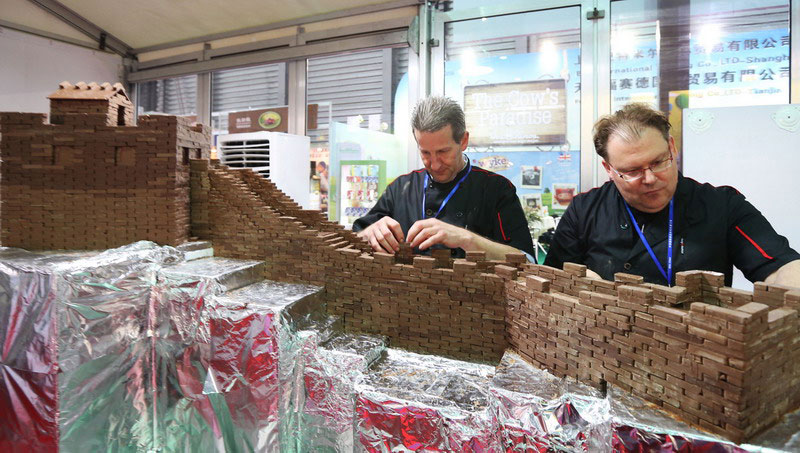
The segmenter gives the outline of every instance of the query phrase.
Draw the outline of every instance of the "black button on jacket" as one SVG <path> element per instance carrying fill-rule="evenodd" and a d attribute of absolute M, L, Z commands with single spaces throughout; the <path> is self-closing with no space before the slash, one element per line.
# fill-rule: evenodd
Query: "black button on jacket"
<path fill-rule="evenodd" d="M 731 187 L 715 187 L 709 184 L 701 184 L 679 173 L 674 203 L 673 252 L 673 271 L 671 284 L 674 284 L 676 272 L 687 270 L 708 270 L 724 273 L 727 287 L 732 283 L 733 266 L 739 268 L 750 281 L 762 281 L 783 265 L 800 258 L 800 254 L 789 247 L 788 240 L 776 232 L 764 216 L 737 191 Z M 545 261 L 546 265 L 561 268 L 564 262 L 584 264 L 607 280 L 613 280 L 614 273 L 625 272 L 643 276 L 647 282 L 665 285 L 666 281 L 656 266 L 637 233 L 624 206 L 623 199 L 613 182 L 609 181 L 602 186 L 575 197 L 560 221 Z M 644 215 L 644 234 L 665 271 L 667 260 L 668 207 L 653 215 Z"/>
<path fill-rule="evenodd" d="M 469 174 L 436 218 L 445 222 L 468 230 L 499 243 L 511 246 L 534 256 L 532 240 L 522 208 L 514 186 L 507 178 L 472 165 Z M 434 216 L 451 190 L 468 170 L 466 166 L 450 183 L 438 184 L 429 177 L 424 218 L 422 204 L 425 169 L 420 169 L 399 177 L 391 183 L 376 204 L 367 215 L 356 220 L 353 226 L 354 231 L 361 231 L 385 216 L 389 216 L 398 221 L 406 237 L 410 228 L 416 221 Z M 464 250 L 455 249 L 453 255 L 457 257 L 465 256 Z"/>

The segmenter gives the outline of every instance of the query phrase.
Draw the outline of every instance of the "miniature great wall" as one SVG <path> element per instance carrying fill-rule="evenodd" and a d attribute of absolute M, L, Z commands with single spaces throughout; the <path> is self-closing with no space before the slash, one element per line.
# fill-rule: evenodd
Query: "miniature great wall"
<path fill-rule="evenodd" d="M 140 118 L 137 126 L 133 126 L 133 107 L 121 85 L 71 84 L 64 82 L 51 97 L 50 125 L 44 123 L 45 115 L 26 113 L 0 113 L 2 169 L 2 217 L 0 241 L 3 245 L 33 249 L 97 249 L 114 247 L 145 238 L 167 245 L 178 245 L 189 239 L 189 158 L 209 158 L 208 130 L 202 126 L 191 126 L 186 119 L 172 116 L 149 116 Z"/>
<path fill-rule="evenodd" d="M 567 263 L 563 270 L 527 263 L 522 255 L 509 254 L 506 261 L 488 261 L 482 253 L 469 253 L 465 259 L 452 260 L 447 252 L 415 257 L 406 246 L 396 255 L 374 253 L 351 232 L 329 221 L 319 211 L 304 211 L 270 182 L 249 171 L 231 170 L 206 159 L 209 147 L 208 130 L 172 117 L 141 117 L 136 127 L 120 115 L 130 104 L 120 87 L 63 84 L 59 92 L 72 100 L 54 102 L 50 118 L 60 124 L 43 125 L 43 115 L 0 113 L 2 176 L 0 181 L 2 245 L 36 249 L 76 249 L 105 248 L 144 239 L 174 246 L 192 237 L 210 240 L 219 256 L 264 260 L 266 279 L 324 286 L 328 312 L 340 316 L 347 330 L 388 336 L 394 347 L 466 360 L 496 363 L 507 347 L 558 376 L 570 376 L 598 387 L 611 384 L 647 400 L 686 421 L 737 442 L 748 439 L 800 405 L 800 291 L 757 282 L 752 293 L 724 287 L 722 274 L 700 271 L 679 272 L 674 288 L 643 283 L 640 277 L 618 273 L 614 282 L 586 278 L 586 267 Z M 78 93 L 109 90 L 115 96 L 87 99 Z"/>

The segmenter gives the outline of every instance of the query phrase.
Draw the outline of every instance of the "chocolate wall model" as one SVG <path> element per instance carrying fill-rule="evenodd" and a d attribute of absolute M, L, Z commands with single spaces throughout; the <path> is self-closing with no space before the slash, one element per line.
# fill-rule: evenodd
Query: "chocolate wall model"
<path fill-rule="evenodd" d="M 647 400 L 704 429 L 741 443 L 774 422 L 782 415 L 800 406 L 800 319 L 800 291 L 757 283 L 753 293 L 723 287 L 723 274 L 695 271 L 677 273 L 678 286 L 672 288 L 643 283 L 642 277 L 617 273 L 615 282 L 586 278 L 586 266 L 567 263 L 564 270 L 525 263 L 522 255 L 508 255 L 508 262 L 487 262 L 481 253 L 469 253 L 466 259 L 451 260 L 448 253 L 430 257 L 412 256 L 406 247 L 397 256 L 371 252 L 364 243 L 313 211 L 303 211 L 269 182 L 249 171 L 230 170 L 214 162 L 198 161 L 192 164 L 194 234 L 211 239 L 220 255 L 267 260 L 267 279 L 324 284 L 329 311 L 342 317 L 346 329 L 389 336 L 392 345 L 414 351 L 476 361 L 496 361 L 508 346 L 530 361 L 560 376 L 570 376 L 600 387 L 608 382 Z"/>
<path fill-rule="evenodd" d="M 602 388 L 607 382 L 643 398 L 700 427 L 739 442 L 748 439 L 800 405 L 800 291 L 757 282 L 753 293 L 723 287 L 723 274 L 695 271 L 677 273 L 675 288 L 643 283 L 641 277 L 618 273 L 614 282 L 586 278 L 586 266 L 567 263 L 563 270 L 526 263 L 523 254 L 508 254 L 506 261 L 486 261 L 484 253 L 469 253 L 466 259 L 452 260 L 447 251 L 414 257 L 406 246 L 396 255 L 374 253 L 355 234 L 328 220 L 318 211 L 305 211 L 272 183 L 249 170 L 231 170 L 207 159 L 208 130 L 174 117 L 144 117 L 133 127 L 127 112 L 130 103 L 121 87 L 64 84 L 53 97 L 52 124 L 43 124 L 44 115 L 0 113 L 2 168 L 0 195 L 2 199 L 2 245 L 30 248 L 104 248 L 144 239 L 174 245 L 192 236 L 212 240 L 217 256 L 265 260 L 265 279 L 322 285 L 329 312 L 339 316 L 348 330 L 389 336 L 392 346 L 467 360 L 495 362 L 509 346 L 529 361 L 562 376 L 570 376 Z"/>
<path fill-rule="evenodd" d="M 149 240 L 165 245 L 177 245 L 189 239 L 189 158 L 209 158 L 209 130 L 203 126 L 191 126 L 186 119 L 170 116 L 143 116 L 137 126 L 133 126 L 133 107 L 121 85 L 71 84 L 64 82 L 51 97 L 50 124 L 45 123 L 45 115 L 28 113 L 0 113 L 0 160 L 0 200 L 0 245 L 34 249 L 100 249 L 116 247 L 139 240 Z"/>

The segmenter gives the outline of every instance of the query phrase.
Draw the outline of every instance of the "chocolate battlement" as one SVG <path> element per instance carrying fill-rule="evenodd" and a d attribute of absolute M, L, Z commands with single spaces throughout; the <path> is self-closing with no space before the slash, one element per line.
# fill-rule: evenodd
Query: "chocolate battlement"
<path fill-rule="evenodd" d="M 560 376 L 570 376 L 600 386 L 605 380 L 676 414 L 682 419 L 710 431 L 741 442 L 774 423 L 786 412 L 800 405 L 800 339 L 797 335 L 800 324 L 797 311 L 800 291 L 758 283 L 753 293 L 724 287 L 724 275 L 714 272 L 692 271 L 676 273 L 677 287 L 643 284 L 634 276 L 618 273 L 614 282 L 601 282 L 585 277 L 585 267 L 566 263 L 564 271 L 530 264 L 517 279 L 506 282 L 508 335 L 511 347 L 529 360 Z"/>
<path fill-rule="evenodd" d="M 138 126 L 133 126 L 133 107 L 121 85 L 78 84 L 74 86 L 65 82 L 51 97 L 51 124 L 45 123 L 45 114 L 0 113 L 0 158 L 0 197 L 3 203 L 0 213 L 0 243 L 4 246 L 20 247 L 33 250 L 50 249 L 99 249 L 112 248 L 140 240 L 149 240 L 166 245 L 178 245 L 188 240 L 190 231 L 189 192 L 189 158 L 209 158 L 210 136 L 208 127 L 191 125 L 187 119 L 170 116 L 141 116 Z"/>
<path fill-rule="evenodd" d="M 340 226 L 320 217 L 318 212 L 301 211 L 270 183 L 249 170 L 231 170 L 214 162 L 192 161 L 192 200 L 208 200 L 207 209 L 200 206 L 192 211 L 203 215 L 196 219 L 194 234 L 213 241 L 217 254 L 244 259 L 261 259 L 267 262 L 265 278 L 281 281 L 306 282 L 325 286 L 329 311 L 342 317 L 346 329 L 389 336 L 394 345 L 421 352 L 440 354 L 458 358 L 490 362 L 498 361 L 507 346 L 505 335 L 505 304 L 503 300 L 503 275 L 510 278 L 516 275 L 525 259 L 523 254 L 511 254 L 508 261 L 488 261 L 483 253 L 470 253 L 467 259 L 451 260 L 449 250 L 434 250 L 432 256 L 413 256 L 409 246 L 396 255 L 371 252 L 368 244 Z"/>
<path fill-rule="evenodd" d="M 65 81 L 59 85 L 59 90 L 48 96 L 51 105 L 50 120 L 51 124 L 84 126 L 89 125 L 126 126 L 133 126 L 134 121 L 133 106 L 122 85 L 118 83 L 113 85 L 106 83 L 99 85 L 93 82 L 89 83 L 79 82 L 75 85 Z"/>

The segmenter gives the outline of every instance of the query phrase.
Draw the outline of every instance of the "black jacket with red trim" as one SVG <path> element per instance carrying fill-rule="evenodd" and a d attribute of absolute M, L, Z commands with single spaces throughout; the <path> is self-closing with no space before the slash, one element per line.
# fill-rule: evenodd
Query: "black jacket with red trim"
<path fill-rule="evenodd" d="M 464 228 L 496 242 L 508 245 L 534 256 L 532 240 L 522 208 L 514 186 L 507 178 L 473 165 L 468 176 L 444 207 L 437 218 L 447 223 Z M 451 182 L 442 184 L 429 180 L 426 198 L 425 217 L 423 217 L 422 199 L 425 170 L 420 169 L 399 177 L 392 182 L 370 212 L 354 222 L 353 231 L 360 231 L 387 215 L 398 221 L 406 236 L 411 226 L 418 220 L 433 217 L 451 190 L 467 171 L 466 166 Z M 465 257 L 465 252 L 461 249 L 454 249 L 453 257 Z"/>
<path fill-rule="evenodd" d="M 731 187 L 717 187 L 692 180 L 679 173 L 674 203 L 673 256 L 672 285 L 677 272 L 687 270 L 707 270 L 725 273 L 725 285 L 731 286 L 734 265 L 751 281 L 761 281 L 785 264 L 800 258 L 800 254 L 789 247 L 788 240 L 777 233 L 763 215 L 737 191 Z M 575 197 L 559 223 L 544 265 L 561 268 L 564 262 L 584 264 L 605 279 L 613 280 L 615 272 L 624 272 L 643 276 L 645 281 L 664 285 L 666 282 L 639 237 L 624 206 L 623 199 L 613 182 L 609 181 L 602 186 Z M 633 213 L 641 228 L 644 223 L 644 234 L 666 272 L 667 253 L 668 207 L 656 214 Z"/>

